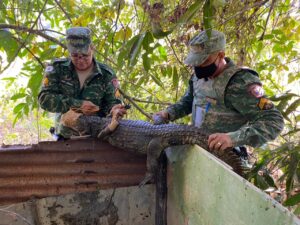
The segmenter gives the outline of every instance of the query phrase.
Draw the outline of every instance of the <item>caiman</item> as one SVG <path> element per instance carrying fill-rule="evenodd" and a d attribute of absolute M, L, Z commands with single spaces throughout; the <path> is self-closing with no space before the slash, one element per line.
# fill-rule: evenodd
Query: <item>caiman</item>
<path fill-rule="evenodd" d="M 164 149 L 170 146 L 189 144 L 196 144 L 205 149 L 223 161 L 231 166 L 236 173 L 241 174 L 243 173 L 240 158 L 230 150 L 220 151 L 215 151 L 209 150 L 207 142 L 208 134 L 203 129 L 188 125 L 166 124 L 158 125 L 154 125 L 148 122 L 136 120 L 117 120 L 114 116 L 113 118 L 93 116 L 87 116 L 77 112 L 70 110 L 62 116 L 61 121 L 63 125 L 73 129 L 81 135 L 89 135 L 93 137 L 102 139 L 109 142 L 113 146 L 129 150 L 136 153 L 147 154 L 147 171 L 145 179 L 141 182 L 141 186 L 154 178 L 158 162 L 156 161 Z"/>

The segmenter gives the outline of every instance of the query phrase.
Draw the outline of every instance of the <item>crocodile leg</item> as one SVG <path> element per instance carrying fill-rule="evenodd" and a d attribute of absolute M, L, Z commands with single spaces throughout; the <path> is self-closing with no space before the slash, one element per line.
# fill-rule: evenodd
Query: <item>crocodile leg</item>
<path fill-rule="evenodd" d="M 145 177 L 139 185 L 139 187 L 143 186 L 144 185 L 150 181 L 154 179 L 155 179 L 155 175 L 158 167 L 158 159 L 161 153 L 164 149 L 164 147 L 162 144 L 162 138 L 160 137 L 155 137 L 157 138 L 153 138 L 149 143 L 147 147 L 147 171 Z"/>
<path fill-rule="evenodd" d="M 116 127 L 117 128 L 119 124 L 119 118 L 118 116 L 114 114 L 110 123 L 111 124 L 109 124 L 102 130 L 101 130 L 97 136 L 97 138 L 102 139 L 103 139 L 115 131 Z"/>

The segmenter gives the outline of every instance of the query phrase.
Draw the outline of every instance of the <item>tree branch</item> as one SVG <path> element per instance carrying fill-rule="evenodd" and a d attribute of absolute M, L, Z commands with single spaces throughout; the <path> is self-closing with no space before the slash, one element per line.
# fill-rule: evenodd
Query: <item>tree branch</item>
<path fill-rule="evenodd" d="M 118 89 L 124 98 L 125 98 L 139 111 L 149 119 L 152 120 L 152 117 L 142 109 L 133 101 L 131 97 L 126 94 L 120 89 Z"/>
<path fill-rule="evenodd" d="M 107 61 L 108 61 L 117 68 L 118 68 L 118 65 L 115 63 L 116 62 L 107 57 L 102 53 L 95 49 L 95 52 L 105 59 Z M 137 87 L 140 88 L 146 92 L 153 96 L 159 101 L 159 98 L 152 93 L 148 90 L 140 86 L 141 87 Z M 126 75 L 128 75 L 130 74 L 121 69 L 119 69 L 119 72 L 121 72 L 125 74 Z M 136 84 L 131 81 L 127 80 L 125 81 L 131 84 L 131 85 L 136 86 Z M 126 77 L 128 76 L 124 76 Z"/>
<path fill-rule="evenodd" d="M 38 57 L 27 47 L 25 42 L 24 42 L 20 39 L 19 38 L 15 38 L 16 41 L 20 43 L 22 44 L 20 45 L 24 45 L 23 46 L 35 59 L 43 68 L 45 67 L 43 63 L 42 62 L 39 57 Z"/>
<path fill-rule="evenodd" d="M 57 0 L 54 0 L 63 13 L 64 13 L 71 24 L 73 24 L 73 23 L 70 16 L 69 15 Z"/>
<path fill-rule="evenodd" d="M 267 27 L 270 16 L 275 4 L 276 0 L 272 0 L 269 12 L 267 17 L 265 26 L 262 34 L 260 38 L 259 39 L 261 42 L 263 40 Z"/>
<path fill-rule="evenodd" d="M 121 1 L 119 1 L 117 11 L 117 16 L 115 22 L 116 23 L 112 26 L 115 26 L 114 32 L 113 32 L 111 45 L 112 47 L 111 46 L 113 55 L 114 53 L 114 39 L 118 26 L 118 21 L 120 16 L 121 8 Z M 125 33 L 124 37 L 126 35 Z"/>
<path fill-rule="evenodd" d="M 11 64 L 12 60 L 13 62 L 14 60 L 17 56 L 22 48 L 24 47 L 28 50 L 28 48 L 24 46 L 26 45 L 26 40 L 28 39 L 29 35 L 30 34 L 28 34 L 25 39 L 19 47 L 17 51 L 15 53 L 13 57 L 13 61 L 12 59 L 8 64 L 1 72 L 5 71 Z M 46 5 L 48 0 L 46 0 L 44 3 L 44 4 L 38 15 L 38 16 L 35 21 L 31 27 L 32 28 L 29 28 L 25 27 L 29 30 L 33 30 L 34 27 L 37 23 Z M 7 26 L 11 26 L 5 28 L 9 28 L 14 29 L 10 27 L 12 26 L 15 27 L 19 27 L 15 25 L 9 25 Z M 2 27 L 1 25 L 6 25 L 8 24 L 0 24 L 0 30 Z M 31 52 L 30 49 L 29 51 Z"/>
<path fill-rule="evenodd" d="M 226 23 L 239 15 L 253 8 L 260 7 L 267 3 L 270 0 L 262 0 L 264 1 L 260 1 L 255 3 L 251 6 L 245 8 L 241 10 L 237 13 L 232 16 L 231 16 L 219 25 L 222 25 Z"/>
<path fill-rule="evenodd" d="M 0 29 L 12 29 L 18 31 L 28 32 L 29 33 L 38 35 L 44 38 L 57 44 L 66 49 L 66 46 L 58 40 L 57 39 L 50 36 L 44 33 L 43 30 L 38 30 L 30 28 L 23 26 L 14 25 L 10 24 L 0 24 Z"/>
<path fill-rule="evenodd" d="M 170 105 L 173 103 L 164 102 L 150 101 L 140 99 L 133 97 L 131 97 L 131 99 L 138 102 L 147 103 L 153 104 L 164 105 Z"/>

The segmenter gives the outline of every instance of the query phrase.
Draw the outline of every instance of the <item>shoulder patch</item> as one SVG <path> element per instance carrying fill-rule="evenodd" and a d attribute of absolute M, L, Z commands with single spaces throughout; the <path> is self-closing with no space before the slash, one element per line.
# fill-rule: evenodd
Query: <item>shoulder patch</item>
<path fill-rule="evenodd" d="M 45 73 L 50 73 L 54 71 L 54 67 L 52 65 L 48 65 L 45 69 Z"/>
<path fill-rule="evenodd" d="M 266 98 L 260 98 L 259 103 L 257 104 L 260 109 L 263 110 L 268 110 L 274 108 L 274 105 L 272 101 Z"/>
<path fill-rule="evenodd" d="M 256 98 L 260 98 L 264 95 L 264 91 L 261 85 L 254 83 L 256 84 L 252 84 L 248 86 L 247 90 L 250 95 L 255 97 Z"/>
<path fill-rule="evenodd" d="M 49 80 L 47 76 L 45 77 L 44 77 L 42 82 L 44 87 L 47 87 L 49 84 Z"/>
<path fill-rule="evenodd" d="M 120 86 L 119 82 L 117 78 L 113 78 L 115 79 L 111 79 L 113 80 L 111 81 L 115 89 L 118 89 Z"/>

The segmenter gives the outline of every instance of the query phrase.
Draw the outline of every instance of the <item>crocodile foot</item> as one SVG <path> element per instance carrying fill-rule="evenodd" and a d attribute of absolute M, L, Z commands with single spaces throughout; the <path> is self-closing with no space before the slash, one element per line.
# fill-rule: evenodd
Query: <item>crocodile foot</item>
<path fill-rule="evenodd" d="M 139 188 L 140 188 L 146 184 L 150 182 L 152 182 L 150 183 L 154 182 L 154 174 L 152 173 L 147 172 L 144 179 L 139 183 Z"/>

